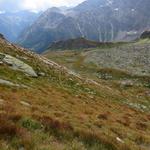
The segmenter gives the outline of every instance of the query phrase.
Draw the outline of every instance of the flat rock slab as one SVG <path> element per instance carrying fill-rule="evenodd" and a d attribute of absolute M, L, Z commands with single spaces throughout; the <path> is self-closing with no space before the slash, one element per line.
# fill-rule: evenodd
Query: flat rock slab
<path fill-rule="evenodd" d="M 2 85 L 11 86 L 23 88 L 29 88 L 25 85 L 19 84 L 16 84 L 10 81 L 2 79 L 0 79 L 0 84 Z"/>
<path fill-rule="evenodd" d="M 21 104 L 27 107 L 31 107 L 32 106 L 28 103 L 24 101 L 20 101 L 20 105 Z"/>
<path fill-rule="evenodd" d="M 6 80 L 0 79 L 0 84 L 10 86 L 20 86 L 17 84 L 15 84 L 11 82 Z"/>
<path fill-rule="evenodd" d="M 30 66 L 22 61 L 12 56 L 6 54 L 0 53 L 0 61 L 7 64 L 8 65 L 14 70 L 18 70 L 32 77 L 37 77 L 38 76 L 31 66 Z"/>

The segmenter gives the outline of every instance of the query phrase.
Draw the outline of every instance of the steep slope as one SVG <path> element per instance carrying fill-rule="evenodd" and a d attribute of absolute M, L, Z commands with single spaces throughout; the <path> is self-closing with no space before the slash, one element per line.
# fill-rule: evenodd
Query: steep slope
<path fill-rule="evenodd" d="M 84 37 L 87 39 L 99 41 L 127 41 L 135 39 L 146 29 L 149 29 L 150 25 L 150 21 L 149 17 L 150 15 L 149 11 L 150 7 L 150 1 L 148 0 L 140 1 L 142 0 L 126 0 L 128 1 L 120 0 L 112 0 L 114 1 L 106 0 L 87 0 L 76 7 L 68 10 L 62 11 L 61 10 L 57 11 L 57 15 L 61 15 L 61 19 L 57 19 L 56 14 L 52 11 L 47 10 L 36 22 L 23 33 L 20 35 L 19 42 L 22 45 L 29 48 L 32 48 L 38 51 L 42 51 L 48 47 L 50 43 L 62 40 L 73 38 Z M 51 15 L 52 19 L 50 23 L 48 21 Z"/>
<path fill-rule="evenodd" d="M 29 11 L 20 11 L 18 12 L 10 13 L 12 12 L 6 13 L 8 12 L 4 13 L 0 14 L 0 33 L 4 34 L 5 37 L 9 40 L 14 42 L 18 37 L 18 36 L 24 29 L 30 25 L 35 21 L 39 14 L 34 13 Z"/>
<path fill-rule="evenodd" d="M 148 150 L 150 145 L 150 122 L 148 104 L 147 107 L 140 107 L 133 108 L 132 104 L 139 102 L 139 106 L 143 106 L 149 99 L 148 94 L 148 88 L 144 87 L 134 87 L 129 90 L 110 85 L 102 81 L 97 82 L 89 79 L 84 79 L 79 75 L 58 64 L 51 61 L 42 56 L 33 53 L 25 49 L 12 44 L 1 38 L 0 39 L 0 109 L 0 141 L 1 149 L 14 149 L 38 150 L 49 149 L 60 150 L 67 149 L 72 150 L 76 149 L 85 150 L 89 150 L 93 149 L 98 150 L 140 150 L 138 149 Z M 36 75 L 35 77 L 28 73 L 31 69 Z M 21 66 L 17 66 L 17 62 L 21 62 Z"/>

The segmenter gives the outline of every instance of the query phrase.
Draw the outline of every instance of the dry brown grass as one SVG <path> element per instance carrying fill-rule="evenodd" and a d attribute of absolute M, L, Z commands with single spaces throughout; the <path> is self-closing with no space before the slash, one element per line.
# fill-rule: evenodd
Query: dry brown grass
<path fill-rule="evenodd" d="M 120 150 L 140 150 L 144 144 L 144 150 L 149 150 L 150 140 L 150 117 L 149 112 L 143 111 L 130 107 L 124 103 L 127 98 L 129 102 L 136 102 L 140 100 L 137 96 L 139 92 L 143 94 L 147 88 L 140 87 L 125 89 L 127 90 L 121 89 L 112 82 L 100 81 L 100 86 L 91 85 L 87 85 L 73 78 L 72 77 L 73 82 L 68 80 L 69 76 L 64 76 L 64 73 L 58 80 L 58 75 L 51 68 L 49 76 L 43 77 L 36 79 L 31 78 L 21 75 L 22 79 L 20 82 L 26 83 L 30 87 L 27 89 L 21 89 L 0 85 L 0 99 L 4 100 L 2 104 L 0 104 L 0 129 L 1 139 L 5 141 L 11 145 L 11 141 L 8 137 L 12 139 L 16 136 L 19 143 L 17 146 L 21 144 L 31 150 L 31 148 L 34 144 L 38 147 L 45 145 L 41 142 L 36 142 L 36 134 L 40 129 L 41 136 L 44 136 L 47 142 L 49 139 L 48 132 L 51 136 L 53 130 L 54 139 L 59 143 L 62 139 L 58 141 L 56 137 L 58 136 L 69 139 L 70 138 L 77 139 L 90 147 L 89 149 L 93 148 L 92 146 L 98 143 L 108 146 L 107 148 L 103 149 L 110 150 L 112 148 Z M 7 74 L 3 74 L 8 78 L 14 79 L 14 74 L 4 68 L 3 71 Z M 25 118 L 29 118 L 29 126 L 23 126 L 19 123 Z M 42 128 L 36 128 L 32 127 L 32 120 L 39 122 Z M 43 69 L 37 61 L 33 62 L 35 68 L 37 67 Z M 21 101 L 28 102 L 30 106 L 21 105 Z M 117 137 L 121 138 L 123 142 L 116 141 Z M 12 49 L 11 49 L 6 52 L 12 53 Z M 144 96 L 139 98 L 144 101 Z M 76 86 L 76 84 L 82 84 L 82 86 Z M 94 94 L 91 94 L 91 90 L 95 92 Z M 28 60 L 31 63 L 30 59 L 34 59 L 32 57 Z M 51 145 L 48 141 L 46 144 Z M 96 150 L 100 149 L 98 146 Z M 46 70 L 49 74 L 49 70 Z M 65 145 L 64 141 L 63 145 Z"/>

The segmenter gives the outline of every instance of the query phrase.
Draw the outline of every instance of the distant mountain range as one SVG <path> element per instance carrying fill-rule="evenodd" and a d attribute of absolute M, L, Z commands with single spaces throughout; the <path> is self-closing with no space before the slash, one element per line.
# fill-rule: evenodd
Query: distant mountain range
<path fill-rule="evenodd" d="M 4 13 L 6 12 L 0 14 L 0 33 L 4 34 L 7 39 L 12 42 L 16 41 L 16 38 L 17 40 L 19 34 L 27 27 L 29 26 L 36 20 L 40 13 L 36 13 L 28 11 L 20 11 L 18 12 L 8 12 Z"/>
<path fill-rule="evenodd" d="M 20 35 L 18 41 L 22 46 L 33 49 L 40 52 L 46 49 L 52 42 L 57 41 L 70 39 L 79 37 L 83 37 L 87 39 L 92 40 L 104 42 L 109 41 L 127 41 L 135 39 L 140 35 L 143 30 L 149 29 L 150 25 L 150 0 L 125 0 L 127 1 L 121 0 L 88 0 L 84 2 L 73 8 L 66 9 L 54 8 L 49 9 L 42 14 L 35 22 Z"/>

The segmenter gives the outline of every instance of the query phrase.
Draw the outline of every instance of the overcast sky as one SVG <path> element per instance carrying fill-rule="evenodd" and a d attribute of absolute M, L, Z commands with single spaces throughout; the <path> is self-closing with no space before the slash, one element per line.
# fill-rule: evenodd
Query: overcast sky
<path fill-rule="evenodd" d="M 34 10 L 38 11 L 40 10 L 44 10 L 50 7 L 55 6 L 72 6 L 76 5 L 80 3 L 85 0 L 0 0 L 0 12 L 5 11 L 11 11 L 28 10 Z"/>

